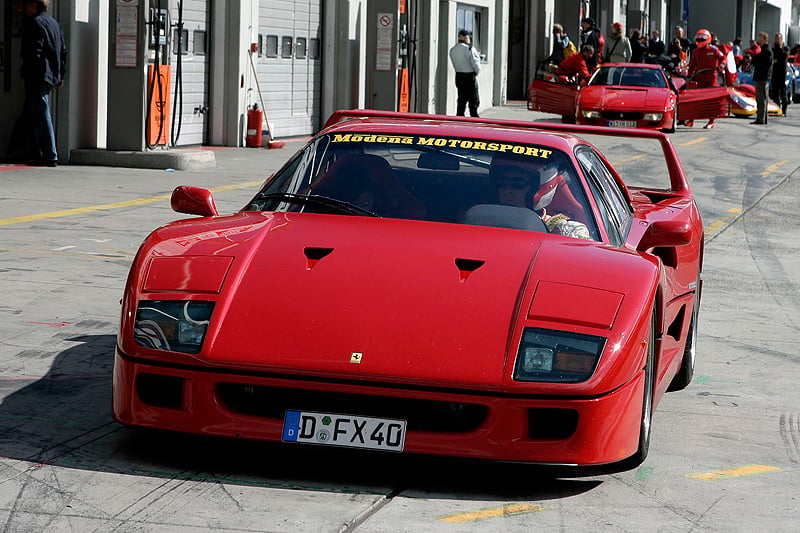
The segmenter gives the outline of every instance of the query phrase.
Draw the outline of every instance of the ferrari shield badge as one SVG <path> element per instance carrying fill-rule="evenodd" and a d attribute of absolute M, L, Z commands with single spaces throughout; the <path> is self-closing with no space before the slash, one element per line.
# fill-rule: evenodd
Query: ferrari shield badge
<path fill-rule="evenodd" d="M 363 353 L 361 352 L 352 352 L 351 355 L 350 363 L 361 363 L 363 357 Z"/>

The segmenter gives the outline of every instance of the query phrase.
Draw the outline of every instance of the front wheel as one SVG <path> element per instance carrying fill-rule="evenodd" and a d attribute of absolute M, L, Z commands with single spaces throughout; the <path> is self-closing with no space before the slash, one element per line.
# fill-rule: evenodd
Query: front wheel
<path fill-rule="evenodd" d="M 653 309 L 651 320 L 647 351 L 646 363 L 644 369 L 644 374 L 645 372 L 642 405 L 642 413 L 641 417 L 638 449 L 633 455 L 622 461 L 621 465 L 625 469 L 633 469 L 642 463 L 647 457 L 649 450 L 654 402 L 655 374 L 656 376 L 656 351 L 655 347 L 656 339 L 656 313 Z"/>
<path fill-rule="evenodd" d="M 696 357 L 696 347 L 699 309 L 699 290 L 695 297 L 691 320 L 685 346 L 680 369 L 671 382 L 668 388 L 670 392 L 684 389 L 690 384 L 694 373 Z"/>
<path fill-rule="evenodd" d="M 678 115 L 677 104 L 674 109 L 673 118 L 671 126 L 672 127 L 664 128 L 661 131 L 664 133 L 673 133 L 676 131 L 677 123 L 678 123 L 677 118 Z"/>

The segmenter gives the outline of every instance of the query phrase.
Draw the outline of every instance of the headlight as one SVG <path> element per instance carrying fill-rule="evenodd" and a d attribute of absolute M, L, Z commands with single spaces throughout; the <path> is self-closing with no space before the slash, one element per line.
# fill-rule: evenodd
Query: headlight
<path fill-rule="evenodd" d="M 513 377 L 515 381 L 531 382 L 576 383 L 587 380 L 594 372 L 607 339 L 603 337 L 553 330 L 534 328 L 525 328 L 516 361 Z"/>
<path fill-rule="evenodd" d="M 582 110 L 582 115 L 586 118 L 591 118 L 593 119 L 600 118 L 600 112 L 595 110 Z"/>
<path fill-rule="evenodd" d="M 143 300 L 138 303 L 134 326 L 134 338 L 137 344 L 153 349 L 195 354 L 200 351 L 214 306 L 214 302 L 189 300 Z"/>
<path fill-rule="evenodd" d="M 647 121 L 660 121 L 663 117 L 663 113 L 645 113 L 643 118 Z"/>

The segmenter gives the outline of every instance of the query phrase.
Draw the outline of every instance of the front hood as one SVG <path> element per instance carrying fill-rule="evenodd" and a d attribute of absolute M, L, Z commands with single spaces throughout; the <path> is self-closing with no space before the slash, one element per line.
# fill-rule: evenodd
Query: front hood
<path fill-rule="evenodd" d="M 607 110 L 627 110 L 664 111 L 668 89 L 621 88 L 617 87 L 595 87 L 588 91 L 586 89 L 582 92 L 581 97 L 583 107 L 601 108 Z"/>
<path fill-rule="evenodd" d="M 187 225 L 161 228 L 149 256 L 177 255 L 202 258 L 203 267 L 222 273 L 228 263 L 211 262 L 207 256 L 232 257 L 201 356 L 210 364 L 295 372 L 346 375 L 383 379 L 497 386 L 501 384 L 512 328 L 530 272 L 543 240 L 578 241 L 532 232 L 402 220 L 315 214 L 244 213 L 203 223 L 201 231 L 186 235 Z M 193 287 L 216 286 L 212 283 L 195 281 Z"/>

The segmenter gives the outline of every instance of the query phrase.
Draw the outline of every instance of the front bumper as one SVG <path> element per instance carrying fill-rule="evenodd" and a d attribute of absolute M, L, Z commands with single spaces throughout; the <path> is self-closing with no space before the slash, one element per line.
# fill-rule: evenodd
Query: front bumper
<path fill-rule="evenodd" d="M 417 386 L 253 372 L 186 365 L 165 365 L 127 356 L 116 351 L 113 381 L 113 417 L 122 424 L 209 435 L 281 442 L 284 411 L 290 409 L 407 419 L 408 425 L 404 453 L 426 454 L 468 458 L 564 465 L 600 465 L 622 460 L 636 452 L 642 409 L 643 373 L 619 389 L 596 397 L 563 397 Z"/>

